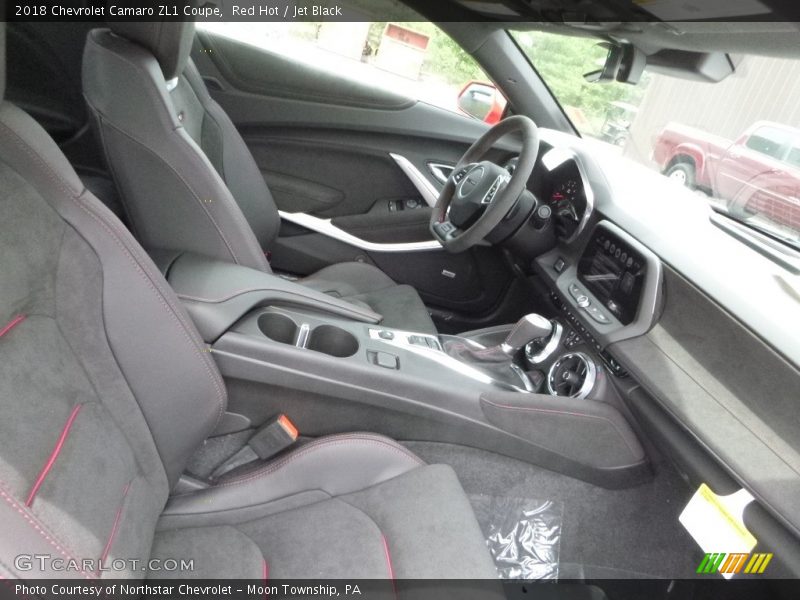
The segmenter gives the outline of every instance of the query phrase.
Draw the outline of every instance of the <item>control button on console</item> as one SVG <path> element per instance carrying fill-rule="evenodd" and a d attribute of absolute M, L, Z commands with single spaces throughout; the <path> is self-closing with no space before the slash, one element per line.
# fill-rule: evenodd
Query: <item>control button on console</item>
<path fill-rule="evenodd" d="M 413 345 L 421 346 L 436 350 L 441 350 L 441 346 L 436 338 L 432 336 L 422 335 L 412 335 L 408 337 L 408 342 Z"/>
<path fill-rule="evenodd" d="M 385 340 L 393 340 L 395 336 L 393 332 L 386 330 L 380 330 L 378 333 L 378 337 Z"/>
<path fill-rule="evenodd" d="M 577 304 L 582 308 L 586 308 L 589 307 L 591 303 L 587 295 L 582 294 L 576 297 Z"/>
<path fill-rule="evenodd" d="M 566 265 L 566 264 L 563 258 L 559 257 L 555 262 L 553 266 L 554 270 L 558 273 L 559 273 L 563 272 Z"/>
<path fill-rule="evenodd" d="M 394 355 L 384 352 L 376 352 L 374 361 L 376 365 L 385 368 L 394 369 L 398 369 L 398 357 Z"/>
<path fill-rule="evenodd" d="M 586 312 L 590 315 L 591 318 L 600 323 L 607 324 L 611 322 L 609 318 L 596 306 L 591 305 L 585 308 Z"/>

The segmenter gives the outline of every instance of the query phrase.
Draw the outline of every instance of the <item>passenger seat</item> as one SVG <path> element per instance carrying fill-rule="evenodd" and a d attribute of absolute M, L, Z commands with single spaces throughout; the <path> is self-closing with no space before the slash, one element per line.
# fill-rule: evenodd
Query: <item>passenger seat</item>
<path fill-rule="evenodd" d="M 115 21 L 106 29 L 92 30 L 87 38 L 82 69 L 83 88 L 109 168 L 117 184 L 133 232 L 148 251 L 169 250 L 193 252 L 271 273 L 266 257 L 275 241 L 280 227 L 280 215 L 258 165 L 230 118 L 210 94 L 190 55 L 195 33 L 194 23 L 174 21 L 140 23 Z M 374 265 L 352 261 L 332 264 L 296 283 L 358 305 L 365 305 L 383 316 L 383 326 L 436 335 L 436 328 L 418 292 L 409 285 L 399 285 Z"/>
<path fill-rule="evenodd" d="M 0 339 L 0 523 L 0 573 L 4 578 L 77 577 L 143 577 L 130 564 L 121 572 L 99 571 L 98 561 L 162 558 L 194 560 L 194 570 L 151 573 L 159 577 L 279 579 L 295 578 L 495 578 L 496 573 L 469 502 L 449 466 L 429 466 L 396 442 L 378 435 L 355 433 L 321 438 L 255 470 L 199 491 L 170 496 L 192 454 L 213 430 L 226 409 L 226 387 L 209 351 L 156 267 L 115 216 L 86 189 L 55 143 L 26 113 L 6 101 L 0 104 Z M 76 571 L 58 571 L 51 561 L 24 571 L 15 556 L 41 554 L 77 563 Z M 0 97 L 5 75 L 5 29 L 0 23 Z"/>

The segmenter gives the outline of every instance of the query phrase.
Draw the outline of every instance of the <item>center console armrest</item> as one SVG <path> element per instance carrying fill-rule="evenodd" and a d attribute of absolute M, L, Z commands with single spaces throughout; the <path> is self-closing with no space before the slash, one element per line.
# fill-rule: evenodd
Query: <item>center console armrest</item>
<path fill-rule="evenodd" d="M 254 308 L 269 305 L 286 305 L 304 308 L 364 323 L 377 324 L 383 319 L 382 315 L 304 286 L 276 275 L 190 253 L 185 253 L 171 260 L 165 274 L 169 283 L 186 308 L 205 341 L 211 343 L 217 339 L 242 317 Z"/>

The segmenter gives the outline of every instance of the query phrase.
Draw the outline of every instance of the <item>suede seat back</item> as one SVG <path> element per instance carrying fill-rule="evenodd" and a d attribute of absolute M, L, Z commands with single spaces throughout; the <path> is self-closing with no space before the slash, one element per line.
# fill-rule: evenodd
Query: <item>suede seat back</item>
<path fill-rule="evenodd" d="M 194 34 L 193 23 L 115 23 L 114 28 L 93 30 L 88 36 L 83 59 L 83 89 L 110 169 L 118 185 L 133 232 L 146 249 L 190 251 L 264 271 L 271 270 L 264 254 L 277 234 L 280 221 L 277 209 L 258 167 L 231 120 L 210 96 L 188 53 Z"/>
<path fill-rule="evenodd" d="M 0 507 L 4 533 L 0 538 L 0 575 L 35 577 L 42 575 L 97 577 L 96 564 L 70 572 L 18 572 L 14 559 L 21 553 L 46 553 L 56 558 L 82 560 L 145 559 L 149 556 L 156 521 L 190 456 L 213 429 L 227 406 L 223 382 L 206 348 L 154 265 L 111 212 L 86 190 L 56 145 L 39 125 L 12 104 L 1 102 L 0 113 L 0 299 Z M 142 576 L 129 569 L 113 576 Z"/>

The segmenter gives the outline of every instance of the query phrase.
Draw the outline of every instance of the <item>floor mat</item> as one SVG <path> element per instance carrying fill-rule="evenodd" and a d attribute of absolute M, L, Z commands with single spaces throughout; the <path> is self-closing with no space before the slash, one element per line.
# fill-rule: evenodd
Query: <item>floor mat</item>
<path fill-rule="evenodd" d="M 573 578 L 578 572 L 587 578 L 659 578 L 692 578 L 703 554 L 678 521 L 678 516 L 693 492 L 670 465 L 657 465 L 654 480 L 629 489 L 609 490 L 517 460 L 482 450 L 449 444 L 426 442 L 406 442 L 406 446 L 427 462 L 450 464 L 454 469 L 468 495 L 481 495 L 545 499 L 558 503 L 564 510 L 559 551 L 560 579 Z"/>
<path fill-rule="evenodd" d="M 559 574 L 559 553 L 563 512 L 559 503 L 525 498 L 497 496 L 479 494 L 469 496 L 501 578 L 506 579 L 540 580 L 557 579 Z"/>

